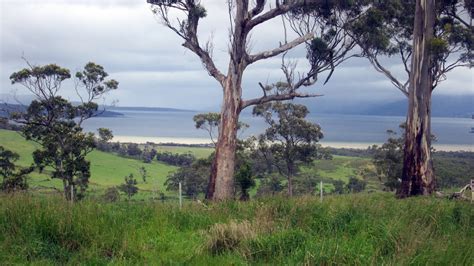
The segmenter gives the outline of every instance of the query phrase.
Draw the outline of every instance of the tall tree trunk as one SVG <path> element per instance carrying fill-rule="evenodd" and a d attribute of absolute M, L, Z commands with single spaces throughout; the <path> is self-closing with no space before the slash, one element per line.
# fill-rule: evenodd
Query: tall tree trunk
<path fill-rule="evenodd" d="M 238 25 L 233 28 L 232 45 L 230 51 L 230 60 L 227 75 L 223 84 L 223 100 L 221 110 L 221 117 L 215 157 L 212 165 L 211 172 L 206 198 L 214 200 L 222 200 L 233 199 L 235 194 L 234 178 L 235 164 L 235 154 L 237 146 L 237 128 L 239 117 L 242 107 L 242 79 L 244 71 L 248 63 L 245 49 L 246 49 L 248 31 L 245 27 L 245 21 L 248 15 L 248 1 L 243 1 L 236 5 L 236 12 L 234 20 L 234 25 Z"/>
<path fill-rule="evenodd" d="M 417 195 L 427 195 L 432 193 L 435 188 L 435 181 L 431 153 L 431 94 L 433 86 L 433 78 L 431 71 L 432 59 L 430 53 L 429 46 L 434 34 L 435 10 L 435 0 L 417 0 L 416 3 L 413 50 L 409 92 L 409 101 L 406 126 L 404 153 L 404 163 L 402 177 L 402 183 L 397 193 L 400 198 Z"/>
<path fill-rule="evenodd" d="M 241 109 L 241 74 L 239 75 L 228 75 L 224 88 L 224 94 L 221 112 L 221 117 L 215 157 L 212 166 L 210 180 L 208 187 L 206 198 L 216 200 L 221 200 L 232 199 L 235 193 L 234 188 L 235 153 L 237 146 L 237 128 L 239 116 Z"/>

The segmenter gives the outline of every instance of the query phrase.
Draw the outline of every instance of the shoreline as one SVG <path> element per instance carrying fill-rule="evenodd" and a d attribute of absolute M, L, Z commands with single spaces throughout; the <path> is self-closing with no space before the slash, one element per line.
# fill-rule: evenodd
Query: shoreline
<path fill-rule="evenodd" d="M 155 137 L 133 136 L 114 136 L 112 142 L 146 144 L 144 143 L 151 142 L 157 144 L 167 144 L 200 145 L 207 145 L 212 143 L 209 139 L 205 138 L 195 138 L 173 137 Z M 370 146 L 374 145 L 381 145 L 382 143 L 353 142 L 329 142 L 323 141 L 319 143 L 324 147 L 338 148 L 355 149 L 366 149 Z M 441 151 L 452 152 L 461 151 L 474 152 L 474 145 L 446 144 L 432 144 L 436 151 Z"/>

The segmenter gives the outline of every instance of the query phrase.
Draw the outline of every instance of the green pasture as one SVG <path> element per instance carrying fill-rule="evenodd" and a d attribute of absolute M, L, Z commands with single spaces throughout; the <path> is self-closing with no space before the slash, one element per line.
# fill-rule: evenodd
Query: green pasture
<path fill-rule="evenodd" d="M 164 187 L 164 183 L 168 174 L 176 170 L 176 167 L 172 166 L 156 161 L 156 160 L 149 164 L 143 162 L 138 160 L 120 157 L 120 156 L 95 150 L 86 157 L 91 163 L 91 172 L 90 185 L 91 191 L 103 190 L 108 187 L 116 186 L 123 183 L 125 175 L 133 174 L 139 182 L 138 186 L 141 190 L 146 191 L 158 190 L 166 193 Z M 33 162 L 32 153 L 38 145 L 30 141 L 26 141 L 21 135 L 14 131 L 0 130 L 0 145 L 19 154 L 21 159 L 16 163 L 21 166 L 30 166 Z M 50 178 L 48 174 L 49 170 L 47 167 L 43 173 L 35 172 L 31 174 L 30 185 L 31 189 L 45 189 L 53 187 L 57 188 L 61 188 L 62 184 L 59 180 Z M 148 173 L 147 182 L 143 182 L 139 170 L 140 167 L 145 167 Z"/>

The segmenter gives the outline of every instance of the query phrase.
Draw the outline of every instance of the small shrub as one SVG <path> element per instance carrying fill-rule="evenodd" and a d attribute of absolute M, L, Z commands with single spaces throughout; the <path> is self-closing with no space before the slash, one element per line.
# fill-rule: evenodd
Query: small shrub
<path fill-rule="evenodd" d="M 131 198 L 131 197 L 137 193 L 139 189 L 138 188 L 136 185 L 138 184 L 137 180 L 134 178 L 133 174 L 128 175 L 130 176 L 125 176 L 124 180 L 126 181 L 118 187 L 123 192 L 127 194 L 129 201 Z"/>
<path fill-rule="evenodd" d="M 366 189 L 367 182 L 363 180 L 361 180 L 351 176 L 350 178 L 349 176 L 349 181 L 347 185 L 347 190 L 352 193 L 357 193 L 361 192 Z"/>
<path fill-rule="evenodd" d="M 120 194 L 119 190 L 115 187 L 110 187 L 109 189 L 108 187 L 103 196 L 103 199 L 108 202 L 116 202 L 120 200 Z"/>

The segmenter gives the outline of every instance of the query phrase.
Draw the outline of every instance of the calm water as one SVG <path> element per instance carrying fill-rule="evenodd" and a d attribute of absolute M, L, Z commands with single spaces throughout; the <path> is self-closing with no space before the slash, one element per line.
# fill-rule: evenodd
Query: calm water
<path fill-rule="evenodd" d="M 111 129 L 116 136 L 166 137 L 175 138 L 209 138 L 205 131 L 195 129 L 192 117 L 197 113 L 191 112 L 171 112 L 120 110 L 124 117 L 99 117 L 88 120 L 84 126 L 87 131 L 96 131 L 97 128 L 104 127 Z M 329 142 L 379 143 L 383 142 L 387 139 L 386 129 L 398 130 L 398 125 L 404 121 L 404 117 L 348 115 L 329 115 L 310 115 L 309 120 L 320 124 L 324 133 L 324 141 Z M 474 120 L 467 118 L 432 118 L 433 133 L 438 139 L 438 144 L 449 145 L 474 145 L 474 133 L 468 133 L 474 125 Z M 241 114 L 241 120 L 251 126 L 240 136 L 245 137 L 262 133 L 266 126 L 261 118 L 254 117 L 250 114 Z"/>

